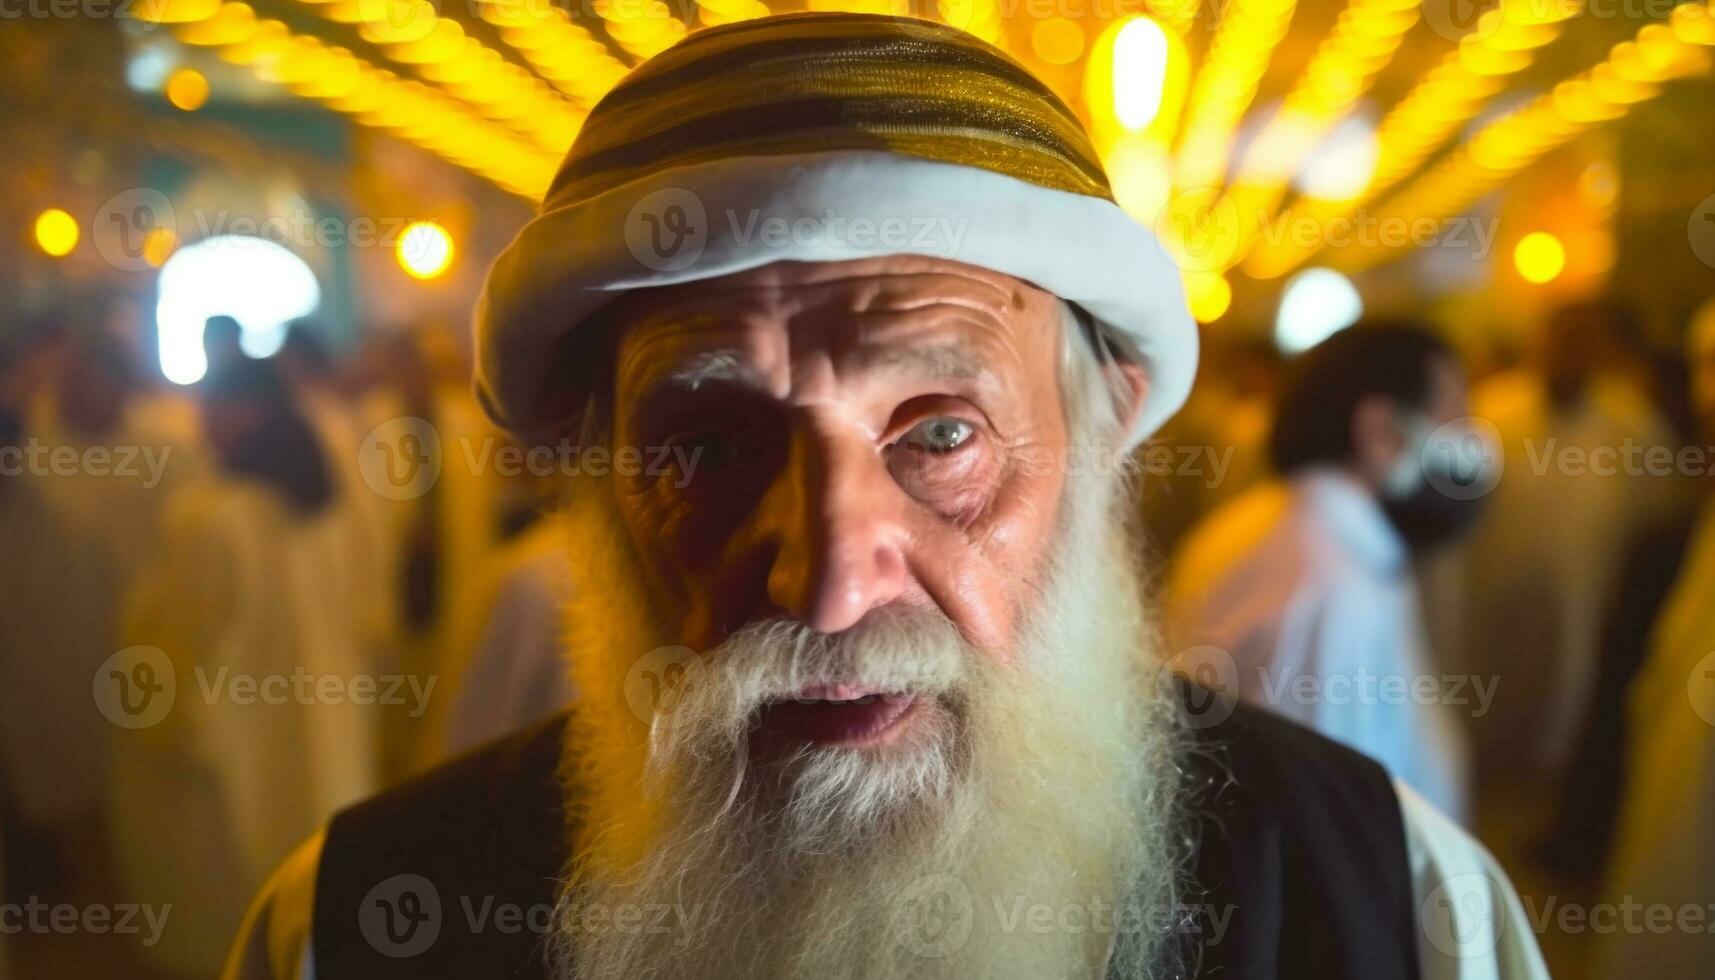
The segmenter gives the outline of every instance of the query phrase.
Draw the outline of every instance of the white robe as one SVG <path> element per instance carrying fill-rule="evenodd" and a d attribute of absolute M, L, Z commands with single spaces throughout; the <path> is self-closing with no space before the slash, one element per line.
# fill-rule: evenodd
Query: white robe
<path fill-rule="evenodd" d="M 1173 562 L 1167 593 L 1167 631 L 1173 648 L 1210 670 L 1221 684 L 1235 684 L 1238 697 L 1286 716 L 1370 756 L 1458 820 L 1467 818 L 1467 747 L 1460 717 L 1439 697 L 1419 694 L 1441 681 L 1432 664 L 1407 548 L 1371 494 L 1349 477 L 1330 470 L 1314 470 L 1287 481 L 1262 484 L 1221 508 L 1192 532 Z"/>
<path fill-rule="evenodd" d="M 33 824 L 46 825 L 97 817 L 106 804 L 108 759 L 115 730 L 92 705 L 92 680 L 100 664 L 121 647 L 118 622 L 123 593 L 153 552 L 161 507 L 175 485 L 195 477 L 194 415 L 181 399 L 143 395 L 129 402 L 119 426 L 98 438 L 80 434 L 60 419 L 50 397 L 37 400 L 27 415 L 23 442 L 43 449 L 74 452 L 81 462 L 68 471 L 44 457 L 40 468 L 0 478 L 0 585 L 7 609 L 0 616 L 0 781 L 6 784 L 14 811 Z M 92 448 L 107 454 L 105 463 L 87 454 Z"/>
<path fill-rule="evenodd" d="M 1699 522 L 1681 572 L 1652 632 L 1647 660 L 1630 692 L 1628 708 L 1630 739 L 1623 806 L 1604 898 L 1609 904 L 1634 903 L 1671 910 L 1676 925 L 1668 929 L 1621 929 L 1603 939 L 1604 976 L 1646 976 L 1654 980 L 1705 980 L 1715 973 L 1715 506 L 1708 507 Z M 1690 930 L 1678 924 L 1681 912 L 1696 913 L 1701 926 Z"/>
<path fill-rule="evenodd" d="M 378 789 L 379 682 L 366 696 L 353 679 L 377 674 L 369 612 L 383 597 L 351 550 L 363 546 L 349 501 L 338 500 L 316 515 L 298 516 L 274 493 L 254 483 L 213 475 L 175 495 L 165 513 L 160 554 L 131 597 L 125 639 L 163 650 L 171 664 L 174 699 L 165 719 L 150 727 L 120 733 L 115 745 L 113 835 L 119 879 L 134 900 L 173 905 L 173 925 L 150 952 L 165 966 L 189 973 L 212 973 L 247 899 L 293 846 L 338 810 Z"/>

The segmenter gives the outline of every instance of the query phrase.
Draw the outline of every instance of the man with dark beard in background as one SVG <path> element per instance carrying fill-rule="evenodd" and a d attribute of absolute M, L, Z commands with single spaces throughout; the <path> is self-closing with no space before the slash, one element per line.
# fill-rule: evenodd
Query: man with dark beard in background
<path fill-rule="evenodd" d="M 228 964 L 229 977 L 449 977 L 634 978 L 1543 977 L 1511 885 L 1480 849 L 1368 761 L 1291 725 L 1185 689 L 1160 669 L 1129 524 L 1126 454 L 1184 401 L 1196 348 L 1174 270 L 1150 234 L 1117 208 L 1087 138 L 1065 105 L 1003 54 L 949 27 L 897 18 L 806 13 L 705 30 L 636 70 L 594 109 L 537 218 L 494 266 L 478 316 L 478 393 L 501 423 L 542 440 L 570 436 L 586 453 L 566 514 L 580 583 L 568 614 L 575 711 L 344 813 L 286 864 L 257 904 Z"/>

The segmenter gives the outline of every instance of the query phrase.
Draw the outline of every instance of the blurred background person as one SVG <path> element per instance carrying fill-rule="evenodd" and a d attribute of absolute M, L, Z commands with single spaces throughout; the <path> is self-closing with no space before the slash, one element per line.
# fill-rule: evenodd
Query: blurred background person
<path fill-rule="evenodd" d="M 239 320 L 229 315 L 217 315 L 208 318 L 204 325 L 202 343 L 207 365 L 207 375 L 218 375 L 249 359 L 249 355 L 244 351 L 242 343 L 244 332 Z"/>
<path fill-rule="evenodd" d="M 572 586 L 572 563 L 561 519 L 547 515 L 524 529 L 497 551 L 480 590 L 484 597 L 476 622 L 476 636 L 460 647 L 448 668 L 457 681 L 451 685 L 445 720 L 434 743 L 425 747 L 432 760 L 456 755 L 555 714 L 572 702 L 569 671 L 564 659 L 565 608 Z"/>
<path fill-rule="evenodd" d="M 484 416 L 470 388 L 470 356 L 451 327 L 438 321 L 375 334 L 356 352 L 345 378 L 360 437 L 351 452 L 370 495 L 382 500 L 391 586 L 388 601 L 400 671 L 420 678 L 455 672 L 485 612 L 482 583 L 510 529 L 498 450 L 508 442 Z M 428 720 L 391 712 L 386 725 L 386 772 L 398 776 L 433 755 L 433 728 Z M 444 705 L 434 705 L 430 714 L 444 718 Z"/>
<path fill-rule="evenodd" d="M 1675 498 L 1678 481 L 1627 467 L 1625 451 L 1678 446 L 1664 413 L 1651 401 L 1647 366 L 1636 352 L 1640 329 L 1625 308 L 1611 301 L 1586 300 L 1557 307 L 1534 332 L 1525 364 L 1487 379 L 1473 391 L 1472 414 L 1493 424 L 1502 439 L 1502 476 L 1489 495 L 1484 514 L 1461 552 L 1460 641 L 1450 645 L 1464 671 L 1499 680 L 1493 707 L 1473 726 L 1482 770 L 1507 787 L 1552 786 L 1563 777 L 1590 709 L 1600 658 L 1603 613 L 1612 607 L 1629 547 Z"/>
<path fill-rule="evenodd" d="M 120 877 L 132 900 L 174 905 L 173 925 L 149 953 L 161 965 L 193 976 L 218 970 L 223 939 L 237 927 L 249 896 L 275 864 L 337 809 L 372 792 L 380 784 L 376 706 L 319 694 L 327 678 L 350 679 L 377 672 L 372 611 L 385 597 L 361 555 L 360 513 L 342 494 L 323 447 L 273 362 L 245 359 L 209 376 L 198 393 L 213 470 L 175 492 L 167 506 L 154 562 L 130 595 L 125 642 L 156 647 L 170 660 L 179 690 L 173 708 L 154 726 L 126 733 L 117 746 L 113 834 Z M 241 696 L 231 685 L 266 683 L 285 693 L 272 700 Z M 310 678 L 307 696 L 297 677 Z"/>
<path fill-rule="evenodd" d="M 5 357 L 3 393 L 7 453 L 0 491 L 0 590 L 9 605 L 0 619 L 0 796 L 8 813 L 8 831 L 28 845 L 14 849 L 14 882 L 31 893 L 62 896 L 99 885 L 106 849 L 102 835 L 108 804 L 107 775 L 115 728 L 90 706 L 91 683 L 100 664 L 121 646 L 117 624 L 122 596 L 156 548 L 160 507 L 171 487 L 193 472 L 193 448 L 170 402 L 152 392 L 126 346 L 101 329 L 72 315 L 21 329 Z"/>
<path fill-rule="evenodd" d="M 1667 928 L 1620 929 L 1602 938 L 1602 976 L 1648 976 L 1665 980 L 1707 978 L 1715 961 L 1715 940 L 1707 914 L 1715 897 L 1715 666 L 1715 462 L 1706 455 L 1715 444 L 1715 301 L 1709 302 L 1694 322 L 1686 340 L 1693 406 L 1701 425 L 1700 511 L 1687 539 L 1665 544 L 1681 553 L 1673 583 L 1649 633 L 1645 659 L 1634 681 L 1626 688 L 1625 753 L 1619 821 L 1602 896 L 1608 902 L 1664 908 L 1675 914 Z M 1698 913 L 1698 923 L 1687 927 L 1682 911 Z"/>
<path fill-rule="evenodd" d="M 1382 678 L 1411 690 L 1440 683 L 1425 633 L 1411 561 L 1413 554 L 1443 543 L 1465 525 L 1476 502 L 1445 496 L 1430 472 L 1443 458 L 1428 449 L 1432 433 L 1467 414 L 1464 372 L 1449 346 L 1416 324 L 1365 322 L 1338 332 L 1290 365 L 1268 446 L 1279 478 L 1249 490 L 1219 509 L 1192 531 L 1172 564 L 1166 597 L 1168 634 L 1176 650 L 1213 645 L 1236 664 L 1239 696 L 1300 721 L 1377 759 L 1393 773 L 1456 818 L 1468 817 L 1466 736 L 1457 713 L 1434 697 L 1383 695 Z"/>

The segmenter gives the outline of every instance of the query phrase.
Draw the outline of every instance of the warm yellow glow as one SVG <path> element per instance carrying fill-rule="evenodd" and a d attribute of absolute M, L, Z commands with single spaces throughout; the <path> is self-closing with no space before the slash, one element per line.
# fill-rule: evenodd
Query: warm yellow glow
<path fill-rule="evenodd" d="M 154 23 L 193 23 L 204 20 L 215 15 L 221 4 L 221 0 L 144 0 L 133 8 L 132 13 L 137 19 Z"/>
<path fill-rule="evenodd" d="M 1232 293 L 1230 284 L 1226 278 L 1218 273 L 1200 273 L 1194 272 L 1185 274 L 1184 279 L 1188 305 L 1193 316 L 1199 323 L 1212 323 L 1225 314 L 1231 305 Z"/>
<path fill-rule="evenodd" d="M 200 108 L 207 102 L 210 92 L 209 82 L 200 72 L 190 68 L 182 68 L 168 77 L 164 90 L 167 99 L 174 107 L 187 112 L 193 112 Z"/>
<path fill-rule="evenodd" d="M 1538 231 L 1526 234 L 1514 248 L 1514 263 L 1521 277 L 1534 284 L 1548 283 L 1558 277 L 1565 267 L 1566 257 L 1564 247 L 1558 238 L 1547 232 Z"/>
<path fill-rule="evenodd" d="M 1073 63 L 1083 54 L 1085 47 L 1085 36 L 1082 27 L 1076 22 L 1064 17 L 1051 17 L 1037 23 L 1032 30 L 1031 39 L 1032 50 L 1039 59 L 1049 64 L 1064 65 Z"/>
<path fill-rule="evenodd" d="M 1576 188 L 1580 201 L 1592 209 L 1603 210 L 1612 206 L 1617 199 L 1619 187 L 1619 177 L 1613 165 L 1604 161 L 1597 161 L 1586 167 L 1579 177 Z"/>
<path fill-rule="evenodd" d="M 423 221 L 410 224 L 402 232 L 396 244 L 396 258 L 405 272 L 414 278 L 425 280 L 439 276 L 451 265 L 454 249 L 452 239 L 448 232 L 436 222 Z"/>
<path fill-rule="evenodd" d="M 1671 29 L 1677 38 L 1686 43 L 1715 46 L 1715 12 L 1702 3 L 1686 3 L 1674 8 L 1671 19 Z"/>
<path fill-rule="evenodd" d="M 47 255 L 54 257 L 62 257 L 70 253 L 78 243 L 80 230 L 76 220 L 67 212 L 57 207 L 43 212 L 37 217 L 34 228 L 37 243 Z"/>
<path fill-rule="evenodd" d="M 150 230 L 145 236 L 142 248 L 142 256 L 149 265 L 156 268 L 161 267 L 177 248 L 178 240 L 174 232 L 164 227 L 157 227 Z"/>
<path fill-rule="evenodd" d="M 1157 118 L 1162 108 L 1169 66 L 1170 46 L 1166 32 L 1153 20 L 1139 16 L 1125 23 L 1115 37 L 1113 51 L 1113 104 L 1116 118 L 1125 129 L 1133 131 L 1144 129 Z"/>
<path fill-rule="evenodd" d="M 256 30 L 257 21 L 253 9 L 246 4 L 237 2 L 230 2 L 222 5 L 217 13 L 208 19 L 178 27 L 176 36 L 185 43 L 204 46 L 218 46 L 238 43 L 249 38 Z"/>
<path fill-rule="evenodd" d="M 1114 22 L 1098 37 L 1085 58 L 1084 98 L 1091 114 L 1092 132 L 1099 150 L 1105 154 L 1118 144 L 1142 139 L 1167 147 L 1174 137 L 1191 83 L 1190 60 L 1182 37 L 1144 16 Z"/>

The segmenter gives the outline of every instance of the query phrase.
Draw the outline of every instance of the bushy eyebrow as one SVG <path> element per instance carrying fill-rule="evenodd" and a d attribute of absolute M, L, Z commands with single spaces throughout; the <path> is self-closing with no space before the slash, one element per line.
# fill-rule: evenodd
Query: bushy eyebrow
<path fill-rule="evenodd" d="M 737 349 L 730 348 L 702 352 L 688 359 L 685 363 L 661 376 L 652 388 L 668 387 L 694 391 L 710 382 L 736 382 L 760 386 L 763 381 L 762 373 L 744 360 Z"/>
<path fill-rule="evenodd" d="M 958 344 L 892 346 L 877 348 L 860 355 L 864 366 L 871 369 L 902 369 L 922 378 L 969 381 L 983 379 L 991 374 L 989 368 L 966 347 Z M 730 382 L 762 387 L 765 383 L 762 373 L 745 361 L 741 352 L 733 347 L 697 353 L 679 366 L 663 374 L 652 387 L 694 391 L 710 382 Z"/>

